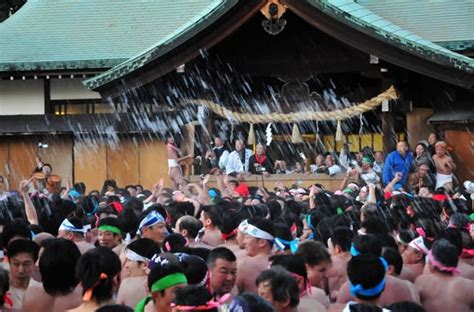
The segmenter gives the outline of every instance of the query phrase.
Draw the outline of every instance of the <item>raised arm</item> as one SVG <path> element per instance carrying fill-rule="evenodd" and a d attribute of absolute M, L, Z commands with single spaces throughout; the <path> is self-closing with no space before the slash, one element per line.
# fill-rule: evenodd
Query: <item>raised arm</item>
<path fill-rule="evenodd" d="M 23 198 L 25 207 L 25 211 L 27 218 L 30 223 L 30 224 L 34 224 L 38 225 L 38 218 L 36 210 L 30 197 L 28 193 L 29 188 L 29 184 L 32 180 L 33 178 L 28 179 L 30 180 L 24 180 L 20 182 L 20 189 L 21 195 Z"/>

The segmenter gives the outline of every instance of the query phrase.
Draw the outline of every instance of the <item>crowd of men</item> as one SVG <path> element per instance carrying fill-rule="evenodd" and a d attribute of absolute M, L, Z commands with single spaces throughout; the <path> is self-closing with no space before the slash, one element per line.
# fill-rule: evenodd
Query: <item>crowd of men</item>
<path fill-rule="evenodd" d="M 283 161 L 268 161 L 263 145 L 258 145 L 255 155 L 238 139 L 233 152 L 226 151 L 220 139 L 216 139 L 215 149 L 207 154 L 212 174 L 216 175 L 217 187 L 209 187 L 209 174 L 198 183 L 190 183 L 180 175 L 177 145 L 170 138 L 168 145 L 169 166 L 175 189 L 164 187 L 162 179 L 148 191 L 140 185 L 118 186 L 114 180 L 105 181 L 102 190 L 87 190 L 83 182 L 70 185 L 59 193 L 45 191 L 33 178 L 21 182 L 18 194 L 1 191 L 0 204 L 1 243 L 3 248 L 3 259 L 0 271 L 0 307 L 2 311 L 156 311 L 253 311 L 257 312 L 324 311 L 471 311 L 474 307 L 474 218 L 472 201 L 473 183 L 456 184 L 453 173 L 456 167 L 445 142 L 430 138 L 430 142 L 417 145 L 413 155 L 405 142 L 398 142 L 396 150 L 385 157 L 380 153 L 365 152 L 345 161 L 340 157 L 337 165 L 333 155 L 317 155 L 313 164 L 307 162 L 289 169 Z M 299 185 L 288 187 L 277 181 L 273 188 L 249 187 L 245 181 L 245 172 L 264 174 L 299 170 L 305 167 L 311 172 L 333 175 L 336 171 L 346 173 L 340 189 L 332 193 L 317 183 L 305 189 Z M 52 165 L 39 164 L 48 179 Z"/>

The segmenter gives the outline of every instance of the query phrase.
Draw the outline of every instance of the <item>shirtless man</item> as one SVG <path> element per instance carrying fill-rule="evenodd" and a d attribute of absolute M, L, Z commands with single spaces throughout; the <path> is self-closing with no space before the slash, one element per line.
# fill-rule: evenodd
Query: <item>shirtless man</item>
<path fill-rule="evenodd" d="M 386 275 L 385 280 L 385 290 L 380 297 L 378 303 L 384 306 L 401 301 L 412 301 L 412 294 L 405 281 L 389 275 Z M 369 254 L 380 258 L 382 251 L 382 245 L 378 239 L 372 235 L 368 234 L 368 235 L 359 236 L 355 238 L 353 248 L 351 247 L 351 255 L 354 257 L 363 254 Z M 349 280 L 339 290 L 337 299 L 337 303 L 347 303 L 355 297 L 351 294 Z"/>
<path fill-rule="evenodd" d="M 331 255 L 332 266 L 327 272 L 328 283 L 329 287 L 331 300 L 336 300 L 338 291 L 347 279 L 347 264 L 351 258 L 350 251 L 351 242 L 354 235 L 352 231 L 348 228 L 342 227 L 337 227 L 331 232 L 331 236 L 328 240 L 328 248 Z"/>
<path fill-rule="evenodd" d="M 457 168 L 453 161 L 452 157 L 447 154 L 447 145 L 444 141 L 440 141 L 435 144 L 435 155 L 433 155 L 433 161 L 435 162 L 436 172 L 436 189 L 442 187 L 446 188 L 448 190 L 453 190 L 453 171 Z"/>
<path fill-rule="evenodd" d="M 118 293 L 116 302 L 134 308 L 141 299 L 146 296 L 147 290 L 145 286 L 147 281 L 147 264 L 153 256 L 155 254 L 160 252 L 160 248 L 152 239 L 143 238 L 132 242 L 127 247 L 125 251 L 125 259 L 122 271 L 128 271 L 128 276 L 122 280 Z"/>
<path fill-rule="evenodd" d="M 156 243 L 162 247 L 163 242 L 168 234 L 168 230 L 167 230 L 165 217 L 162 214 L 155 210 L 151 210 L 141 221 L 138 228 L 137 234 L 139 234 L 141 238 L 147 238 L 151 239 Z"/>
<path fill-rule="evenodd" d="M 326 307 L 329 303 L 329 299 L 325 292 L 327 281 L 326 275 L 328 270 L 331 266 L 331 257 L 325 246 L 318 242 L 311 240 L 301 243 L 295 255 L 302 258 L 305 264 L 309 283 L 311 284 L 311 297 L 315 299 Z"/>
<path fill-rule="evenodd" d="M 209 283 L 214 299 L 218 300 L 226 294 L 231 293 L 235 285 L 237 277 L 237 259 L 233 252 L 227 248 L 223 247 L 219 247 L 212 250 L 209 254 L 207 259 L 207 263 L 210 273 L 210 283 Z"/>
<path fill-rule="evenodd" d="M 31 285 L 26 291 L 23 301 L 22 311 L 35 312 L 60 312 L 77 307 L 82 303 L 82 288 L 78 286 L 79 282 L 75 275 L 75 270 L 76 264 L 81 255 L 77 246 L 71 241 L 64 239 L 53 239 L 46 247 L 41 255 L 39 262 L 39 267 L 42 277 L 42 284 Z"/>
<path fill-rule="evenodd" d="M 269 267 L 269 258 L 272 254 L 273 245 L 275 232 L 273 222 L 269 220 L 261 218 L 254 218 L 249 220 L 245 230 L 245 237 L 244 242 L 246 251 L 248 256 L 242 260 L 238 261 L 238 265 L 237 286 L 240 293 L 246 291 L 257 292 L 257 287 L 255 283 L 255 280 L 258 275 Z"/>
<path fill-rule="evenodd" d="M 58 238 L 62 238 L 70 240 L 74 242 L 77 246 L 82 254 L 95 247 L 91 243 L 86 242 L 85 237 L 85 231 L 82 222 L 79 218 L 75 217 L 71 217 L 63 220 L 58 230 Z"/>
<path fill-rule="evenodd" d="M 207 245 L 216 247 L 223 243 L 221 232 L 219 229 L 220 221 L 220 217 L 218 212 L 215 206 L 204 206 L 201 211 L 200 220 L 202 222 L 204 229 L 204 234 L 201 239 L 202 242 Z"/>
<path fill-rule="evenodd" d="M 384 305 L 381 301 L 381 294 L 387 292 L 386 283 L 387 277 L 385 274 L 385 270 L 384 263 L 379 256 L 378 258 L 372 254 L 362 254 L 358 256 L 352 257 L 347 266 L 347 274 L 349 279 L 350 291 L 355 301 L 349 301 L 346 305 L 342 304 L 336 304 L 332 305 L 329 311 L 336 312 L 347 311 L 351 311 L 350 306 L 356 304 L 372 304 L 380 307 Z"/>
<path fill-rule="evenodd" d="M 474 281 L 456 276 L 458 261 L 457 251 L 456 247 L 443 238 L 434 243 L 428 257 L 430 270 L 432 274 L 422 275 L 416 280 L 415 284 L 420 293 L 422 304 L 426 311 L 434 312 L 443 311 L 469 312 L 474 308 Z"/>
<path fill-rule="evenodd" d="M 168 173 L 171 180 L 173 184 L 174 190 L 179 190 L 179 181 L 183 176 L 182 170 L 180 166 L 179 162 L 190 157 L 189 155 L 179 158 L 178 156 L 180 152 L 171 133 L 167 135 L 167 145 L 168 163 L 169 169 Z"/>
<path fill-rule="evenodd" d="M 195 240 L 197 236 L 199 231 L 202 227 L 202 223 L 196 218 L 192 216 L 187 215 L 180 217 L 177 221 L 175 225 L 174 232 L 180 234 L 185 237 L 188 242 L 187 246 L 193 248 L 197 247 L 206 248 L 210 249 L 210 246 L 201 242 L 198 242 Z"/>
<path fill-rule="evenodd" d="M 21 310 L 25 293 L 29 287 L 41 285 L 32 278 L 33 270 L 38 256 L 39 248 L 36 243 L 30 240 L 18 239 L 13 241 L 8 245 L 7 256 L 10 268 L 10 287 L 7 295 L 12 300 L 12 304 L 11 308 Z"/>
<path fill-rule="evenodd" d="M 423 273 L 423 271 L 425 264 L 425 257 L 429 250 L 426 246 L 424 237 L 419 236 L 410 242 L 407 248 L 402 255 L 404 265 L 408 272 L 412 274 L 414 280 Z"/>

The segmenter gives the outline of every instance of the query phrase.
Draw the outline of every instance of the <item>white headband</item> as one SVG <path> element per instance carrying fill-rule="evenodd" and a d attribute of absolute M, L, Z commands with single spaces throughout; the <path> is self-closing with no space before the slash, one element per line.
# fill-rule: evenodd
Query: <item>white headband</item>
<path fill-rule="evenodd" d="M 263 239 L 267 240 L 272 241 L 274 240 L 274 236 L 273 236 L 267 232 L 260 229 L 251 224 L 248 224 L 246 230 L 245 229 L 245 234 L 247 234 L 255 238 Z"/>
<path fill-rule="evenodd" d="M 248 221 L 247 219 L 243 221 L 239 224 L 238 229 L 240 231 L 244 233 L 245 233 L 248 226 Z"/>
<path fill-rule="evenodd" d="M 147 262 L 151 259 L 149 259 L 140 255 L 129 249 L 127 249 L 126 257 L 128 260 L 135 261 Z"/>
<path fill-rule="evenodd" d="M 60 226 L 58 230 L 60 231 L 63 230 L 63 231 L 76 232 L 84 233 L 84 228 L 76 228 L 67 218 L 65 219 L 64 219 Z"/>
<path fill-rule="evenodd" d="M 423 237 L 421 236 L 419 236 L 411 241 L 409 244 L 409 246 L 415 249 L 424 253 L 425 255 L 429 253 L 429 250 L 424 243 Z"/>

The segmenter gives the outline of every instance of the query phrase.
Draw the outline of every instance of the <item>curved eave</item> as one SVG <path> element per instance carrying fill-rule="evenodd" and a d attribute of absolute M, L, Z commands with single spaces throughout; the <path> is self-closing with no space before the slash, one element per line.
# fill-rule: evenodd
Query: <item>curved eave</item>
<path fill-rule="evenodd" d="M 226 37 L 251 17 L 263 4 L 264 0 L 248 0 L 244 1 L 228 0 L 202 18 L 172 37 L 157 44 L 143 53 L 83 83 L 90 89 L 99 92 L 104 96 L 113 96 L 124 92 L 120 85 L 126 85 L 128 89 L 136 88 L 154 80 L 196 57 L 204 49 L 208 49 Z"/>
<path fill-rule="evenodd" d="M 361 18 L 356 13 L 358 8 L 367 12 L 371 12 L 354 2 L 329 0 L 284 0 L 291 10 L 311 24 L 329 35 L 349 45 L 366 53 L 374 55 L 390 63 L 439 80 L 468 89 L 474 88 L 474 60 L 454 52 L 447 50 L 440 46 L 423 39 L 413 34 L 412 38 L 418 39 L 414 41 L 396 34 L 406 32 L 398 26 L 396 32 L 390 32 L 384 31 Z M 354 14 L 347 10 L 341 10 L 340 5 L 332 4 L 338 2 L 352 6 Z M 386 25 L 392 24 L 386 20 Z M 384 19 L 378 18 L 382 23 Z"/>

